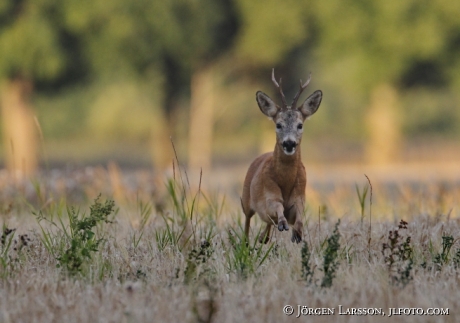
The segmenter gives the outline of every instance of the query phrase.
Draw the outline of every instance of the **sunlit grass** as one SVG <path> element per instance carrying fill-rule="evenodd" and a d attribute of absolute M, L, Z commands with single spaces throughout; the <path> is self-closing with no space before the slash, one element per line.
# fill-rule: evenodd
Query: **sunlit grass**
<path fill-rule="evenodd" d="M 222 322 L 229 321 L 285 321 L 290 318 L 281 312 L 285 304 L 315 307 L 377 307 L 386 310 L 390 307 L 449 307 L 451 315 L 435 317 L 437 322 L 454 322 L 460 294 L 456 288 L 460 259 L 458 208 L 460 197 L 459 183 L 373 183 L 372 228 L 367 220 L 370 214 L 369 194 L 357 193 L 355 185 L 336 185 L 325 190 L 311 189 L 306 201 L 304 245 L 290 243 L 290 235 L 275 231 L 266 246 L 257 242 L 263 225 L 256 217 L 248 242 L 242 233 L 242 214 L 237 196 L 216 193 L 187 178 L 183 168 L 176 165 L 174 176 L 164 180 L 161 188 L 152 186 L 153 178 L 121 172 L 117 190 L 122 199 L 116 200 L 110 216 L 96 216 L 94 212 L 107 206 L 104 201 L 113 199 L 113 184 L 105 169 L 79 171 L 60 177 L 50 175 L 41 177 L 31 183 L 16 183 L 9 192 L 3 192 L 0 203 L 3 219 L 0 261 L 0 287 L 5 297 L 0 297 L 0 304 L 11 320 L 46 322 L 71 319 L 81 321 L 125 321 L 150 322 L 152 317 L 160 321 Z M 413 322 L 430 322 L 431 316 L 413 316 Z M 371 322 L 388 321 L 387 317 L 366 317 Z M 356 322 L 356 317 L 340 316 L 344 322 Z M 321 317 L 309 317 L 313 321 L 328 321 Z M 407 221 L 402 229 L 400 219 Z M 101 191 L 100 201 L 95 200 Z"/>

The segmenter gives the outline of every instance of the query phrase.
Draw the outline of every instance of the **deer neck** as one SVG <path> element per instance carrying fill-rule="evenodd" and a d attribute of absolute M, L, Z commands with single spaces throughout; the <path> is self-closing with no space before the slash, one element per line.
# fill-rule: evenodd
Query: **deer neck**
<path fill-rule="evenodd" d="M 279 144 L 276 144 L 273 156 L 273 169 L 278 183 L 280 187 L 288 189 L 293 186 L 296 180 L 298 171 L 299 164 L 301 163 L 301 153 L 300 144 L 298 145 L 295 153 L 289 156 L 285 154 Z"/>

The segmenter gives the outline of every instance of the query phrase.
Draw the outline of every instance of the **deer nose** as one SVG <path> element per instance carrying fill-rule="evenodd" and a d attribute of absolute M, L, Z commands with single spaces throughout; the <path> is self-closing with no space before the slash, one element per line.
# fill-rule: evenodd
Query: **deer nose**
<path fill-rule="evenodd" d="M 286 140 L 288 141 L 283 141 L 283 148 L 284 148 L 289 152 L 291 152 L 297 145 L 297 143 L 296 142 L 291 140 Z"/>

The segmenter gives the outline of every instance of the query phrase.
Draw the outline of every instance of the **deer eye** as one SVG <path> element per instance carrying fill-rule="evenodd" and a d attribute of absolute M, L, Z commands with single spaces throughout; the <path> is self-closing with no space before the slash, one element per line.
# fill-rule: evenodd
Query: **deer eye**
<path fill-rule="evenodd" d="M 283 126 L 279 123 L 276 124 L 276 129 L 281 129 L 282 127 Z"/>
<path fill-rule="evenodd" d="M 302 124 L 298 124 L 297 129 L 301 130 L 303 127 L 303 125 Z"/>

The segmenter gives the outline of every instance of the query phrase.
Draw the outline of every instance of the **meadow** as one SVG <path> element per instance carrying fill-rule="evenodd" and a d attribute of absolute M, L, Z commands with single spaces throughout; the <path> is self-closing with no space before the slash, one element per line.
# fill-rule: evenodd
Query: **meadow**
<path fill-rule="evenodd" d="M 367 179 L 363 174 L 347 172 L 348 180 L 338 181 L 339 170 L 327 180 L 315 177 L 320 171 L 312 168 L 304 213 L 304 243 L 291 244 L 290 233 L 274 232 L 268 245 L 258 244 L 257 237 L 263 225 L 257 216 L 253 217 L 249 242 L 243 236 L 243 215 L 239 202 L 243 172 L 230 172 L 217 176 L 190 174 L 176 164 L 168 176 L 157 176 L 149 171 L 120 170 L 112 164 L 107 167 L 88 167 L 79 169 L 49 170 L 32 179 L 17 180 L 5 172 L 0 172 L 0 209 L 3 223 L 0 254 L 0 322 L 342 322 L 458 322 L 460 295 L 458 287 L 460 268 L 459 218 L 460 184 L 458 177 L 412 178 L 378 176 L 377 171 Z M 286 315 L 287 305 L 292 306 L 292 315 Z M 219 181 L 226 187 L 216 188 Z"/>

